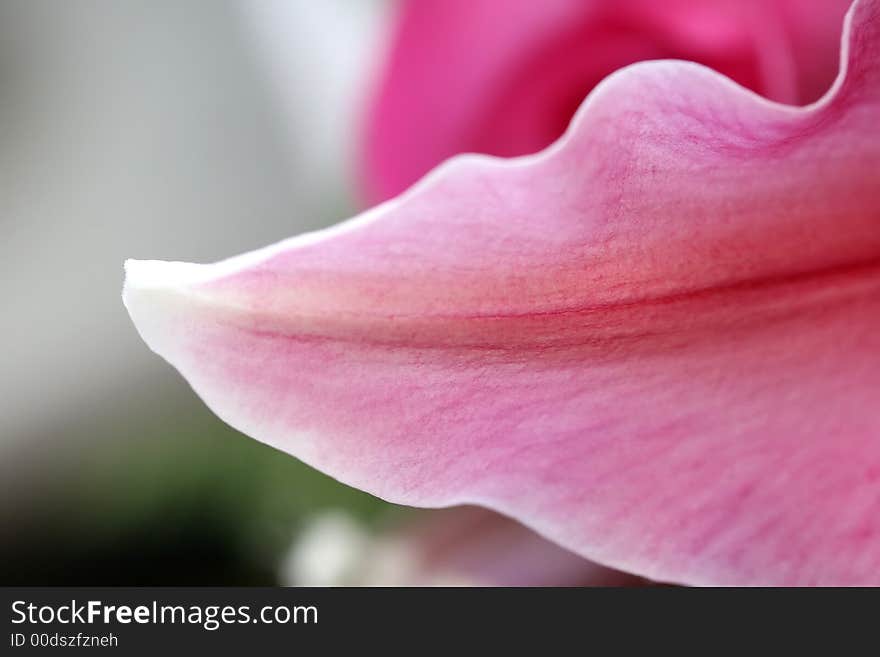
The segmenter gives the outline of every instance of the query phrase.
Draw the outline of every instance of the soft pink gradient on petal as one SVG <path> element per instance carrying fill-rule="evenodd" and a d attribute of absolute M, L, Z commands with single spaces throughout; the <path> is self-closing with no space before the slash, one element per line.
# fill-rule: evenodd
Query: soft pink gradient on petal
<path fill-rule="evenodd" d="M 638 63 L 609 78 L 591 94 L 561 141 L 537 156 L 508 160 L 466 155 L 448 162 L 405 195 L 344 224 L 213 265 L 130 261 L 124 299 L 146 344 L 176 366 L 210 407 L 228 423 L 353 485 L 400 504 L 432 506 L 474 503 L 508 514 L 586 558 L 654 580 L 696 584 L 880 584 L 880 91 L 880 0 L 868 0 L 853 8 L 847 67 L 826 99 L 808 109 L 776 105 L 743 90 L 707 68 L 681 62 Z"/>
<path fill-rule="evenodd" d="M 666 0 L 624 0 L 613 2 L 590 0 L 416 0 L 400 3 L 395 35 L 366 123 L 361 169 L 366 200 L 373 203 L 396 196 L 441 161 L 464 151 L 513 156 L 537 152 L 561 135 L 585 95 L 606 76 L 627 64 L 650 59 L 683 59 L 705 64 L 771 99 L 792 104 L 816 100 L 827 89 L 836 74 L 841 25 L 850 0 Z"/>

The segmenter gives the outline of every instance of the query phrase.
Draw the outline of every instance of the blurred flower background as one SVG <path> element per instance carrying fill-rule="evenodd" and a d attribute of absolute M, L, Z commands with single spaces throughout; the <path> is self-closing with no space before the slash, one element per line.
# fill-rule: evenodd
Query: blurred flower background
<path fill-rule="evenodd" d="M 144 347 L 120 302 L 123 260 L 128 257 L 211 261 L 349 217 L 354 211 L 350 166 L 356 117 L 387 21 L 388 6 L 380 1 L 192 0 L 80 0 L 74 3 L 8 0 L 0 4 L 0 174 L 4 310 L 0 453 L 3 489 L 0 499 L 0 566 L 3 584 L 159 584 L 163 583 L 266 584 L 280 582 L 288 547 L 315 515 L 330 509 L 365 528 L 387 521 L 396 511 L 228 428 L 202 405 L 172 368 Z"/>

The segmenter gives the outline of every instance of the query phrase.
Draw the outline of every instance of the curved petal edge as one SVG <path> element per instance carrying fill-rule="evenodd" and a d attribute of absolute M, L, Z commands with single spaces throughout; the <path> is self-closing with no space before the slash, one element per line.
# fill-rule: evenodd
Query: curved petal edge
<path fill-rule="evenodd" d="M 880 1 L 859 0 L 848 14 L 840 76 L 825 97 L 804 109 L 773 104 L 698 65 L 671 61 L 636 64 L 609 77 L 587 98 L 563 138 L 538 155 L 508 160 L 462 155 L 442 165 L 405 194 L 339 226 L 211 265 L 128 261 L 123 299 L 144 341 L 177 368 L 209 406 L 231 426 L 308 462 L 342 481 L 398 503 L 427 506 L 475 503 L 506 513 L 588 559 L 652 579 L 690 584 L 880 584 L 880 136 Z"/>

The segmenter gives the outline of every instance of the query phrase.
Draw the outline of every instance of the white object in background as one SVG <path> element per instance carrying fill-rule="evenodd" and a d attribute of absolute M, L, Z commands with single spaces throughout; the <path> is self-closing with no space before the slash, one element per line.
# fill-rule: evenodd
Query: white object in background
<path fill-rule="evenodd" d="M 296 540 L 281 565 L 280 580 L 282 584 L 296 586 L 335 586 L 355 583 L 359 577 L 359 572 L 364 555 L 369 549 L 372 539 L 362 526 L 351 516 L 342 511 L 332 511 L 316 516 L 300 531 Z"/>

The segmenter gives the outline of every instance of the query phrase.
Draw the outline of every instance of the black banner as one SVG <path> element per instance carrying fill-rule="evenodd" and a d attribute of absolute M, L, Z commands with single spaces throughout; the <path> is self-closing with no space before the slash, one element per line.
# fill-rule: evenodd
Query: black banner
<path fill-rule="evenodd" d="M 759 640 L 764 648 L 771 633 L 788 641 L 809 636 L 817 627 L 827 626 L 835 615 L 846 622 L 845 640 L 855 640 L 858 631 L 872 628 L 874 591 L 832 591 L 830 604 L 825 591 L 695 590 L 657 587 L 638 589 L 356 589 L 279 588 L 3 588 L 4 632 L 0 654 L 9 655 L 70 648 L 112 651 L 117 654 L 185 654 L 189 651 L 241 651 L 274 647 L 295 652 L 303 648 L 340 651 L 354 646 L 372 652 L 393 647 L 408 647 L 417 653 L 443 645 L 467 648 L 476 637 L 496 645 L 543 646 L 579 645 L 587 653 L 607 654 L 603 647 L 610 639 L 617 648 L 655 649 L 661 645 L 688 643 L 703 635 L 713 643 L 754 645 Z"/>

